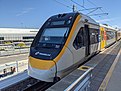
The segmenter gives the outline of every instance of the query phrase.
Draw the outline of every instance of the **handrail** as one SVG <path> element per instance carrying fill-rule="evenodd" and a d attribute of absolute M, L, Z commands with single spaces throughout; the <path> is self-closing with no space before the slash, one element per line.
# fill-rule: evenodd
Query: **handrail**
<path fill-rule="evenodd" d="M 81 80 L 91 71 L 92 71 L 93 68 L 90 68 L 82 75 L 74 82 L 67 88 L 63 91 L 71 91 L 69 90 L 73 89 L 74 85 L 75 87 L 77 83 L 78 84 L 80 80 Z"/>

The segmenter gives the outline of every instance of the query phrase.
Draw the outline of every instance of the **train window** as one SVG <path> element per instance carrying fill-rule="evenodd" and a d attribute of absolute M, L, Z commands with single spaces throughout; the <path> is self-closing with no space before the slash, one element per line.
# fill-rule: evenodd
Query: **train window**
<path fill-rule="evenodd" d="M 34 36 L 26 36 L 28 37 L 23 37 L 23 39 L 34 39 Z"/>
<path fill-rule="evenodd" d="M 55 21 L 51 22 L 51 25 L 64 25 L 65 23 L 65 21 Z"/>
<path fill-rule="evenodd" d="M 0 40 L 4 40 L 4 37 L 0 37 Z"/>
<path fill-rule="evenodd" d="M 100 32 L 96 29 L 90 29 L 90 44 L 93 44 L 98 43 L 98 32 Z"/>
<path fill-rule="evenodd" d="M 67 37 L 69 29 L 70 28 L 67 27 L 63 28 L 46 28 L 43 33 L 41 37 L 40 38 L 39 42 L 42 43 L 53 43 L 62 44 L 64 42 L 64 38 Z"/>
<path fill-rule="evenodd" d="M 115 36 L 114 32 L 110 31 L 106 31 L 107 36 L 107 40 L 113 39 L 115 37 L 114 34 Z"/>
<path fill-rule="evenodd" d="M 73 43 L 74 48 L 77 49 L 82 48 L 80 47 L 84 46 L 84 37 L 83 28 L 80 28 L 80 29 Z"/>

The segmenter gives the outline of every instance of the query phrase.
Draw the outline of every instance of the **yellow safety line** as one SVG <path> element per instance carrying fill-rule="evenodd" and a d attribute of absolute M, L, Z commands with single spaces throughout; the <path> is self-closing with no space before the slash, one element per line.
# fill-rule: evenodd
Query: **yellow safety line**
<path fill-rule="evenodd" d="M 119 59 L 121 52 L 121 48 L 120 50 L 114 61 L 114 62 L 108 72 L 102 83 L 99 88 L 98 91 L 105 91 L 109 81 L 111 77 L 115 67 Z"/>
<path fill-rule="evenodd" d="M 81 66 L 77 69 L 81 70 L 86 71 L 90 68 L 92 67 L 81 65 L 83 66 Z"/>

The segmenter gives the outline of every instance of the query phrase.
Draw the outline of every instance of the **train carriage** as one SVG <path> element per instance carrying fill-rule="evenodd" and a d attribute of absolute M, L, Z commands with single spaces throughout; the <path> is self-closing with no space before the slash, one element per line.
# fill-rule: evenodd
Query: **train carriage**
<path fill-rule="evenodd" d="M 105 47 L 110 45 L 116 41 L 116 30 L 106 26 L 101 26 L 95 21 L 91 18 L 81 13 L 75 12 L 71 13 L 68 13 L 58 14 L 51 17 L 46 21 L 40 29 L 33 42 L 30 49 L 30 53 L 28 65 L 28 73 L 30 76 L 43 81 L 50 82 L 55 82 L 62 78 L 76 68 L 90 57 L 100 51 L 100 49 L 105 48 Z"/>
<path fill-rule="evenodd" d="M 107 38 L 106 42 L 107 40 L 107 44 L 106 47 L 107 47 L 116 42 L 116 30 L 114 28 L 110 27 L 108 27 L 106 31 Z"/>
<path fill-rule="evenodd" d="M 101 48 L 105 48 L 110 46 L 111 45 L 116 42 L 117 38 L 117 29 L 114 28 L 107 25 L 104 25 L 100 24 L 101 38 L 102 36 L 101 43 Z"/>
<path fill-rule="evenodd" d="M 99 35 L 100 33 L 99 28 L 99 24 L 89 17 L 83 14 L 79 13 L 63 13 L 65 14 L 60 14 L 50 17 L 45 23 L 39 31 L 32 44 L 30 49 L 29 66 L 28 71 L 29 75 L 33 77 L 41 80 L 50 82 L 55 81 L 55 79 L 61 78 L 67 73 L 85 61 L 85 59 L 86 59 L 92 55 L 93 55 L 98 51 L 100 50 L 100 40 Z"/>

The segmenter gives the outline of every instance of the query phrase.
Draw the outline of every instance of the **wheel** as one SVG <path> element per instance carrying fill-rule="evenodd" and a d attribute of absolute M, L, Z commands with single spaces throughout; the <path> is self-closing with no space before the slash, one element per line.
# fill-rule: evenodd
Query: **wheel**
<path fill-rule="evenodd" d="M 54 81 L 53 82 L 55 83 L 59 81 L 60 81 L 60 77 L 54 77 Z"/>

